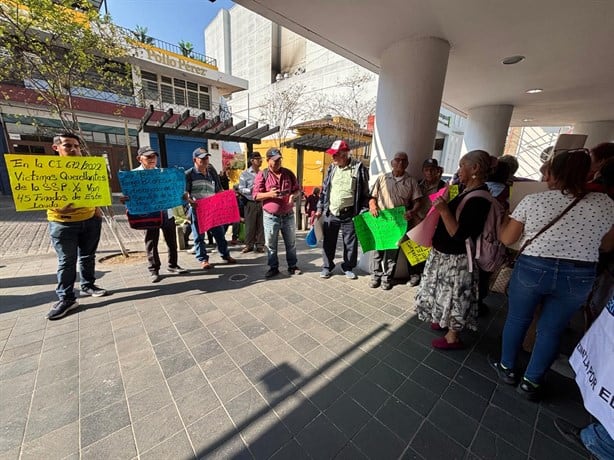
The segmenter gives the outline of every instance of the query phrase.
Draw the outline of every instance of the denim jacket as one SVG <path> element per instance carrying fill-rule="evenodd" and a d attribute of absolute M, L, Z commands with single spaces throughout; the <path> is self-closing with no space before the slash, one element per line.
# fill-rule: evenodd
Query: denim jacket
<path fill-rule="evenodd" d="M 358 159 L 352 159 L 350 165 L 352 168 L 352 189 L 354 196 L 354 215 L 357 215 L 364 211 L 368 210 L 370 196 L 369 187 L 369 173 L 366 167 Z M 327 170 L 317 207 L 317 211 L 326 216 L 329 207 L 330 199 L 330 185 L 336 166 L 331 163 Z"/>

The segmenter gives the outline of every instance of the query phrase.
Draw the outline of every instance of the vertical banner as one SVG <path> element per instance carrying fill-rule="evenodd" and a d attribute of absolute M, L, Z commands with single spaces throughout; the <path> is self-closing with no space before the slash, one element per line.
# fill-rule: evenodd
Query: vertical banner
<path fill-rule="evenodd" d="M 86 157 L 74 156 L 67 157 L 46 155 L 33 155 L 5 154 L 5 158 L 16 211 L 43 210 L 53 208 L 61 208 L 71 204 L 75 207 L 88 207 L 107 206 L 111 205 L 111 196 L 105 158 L 90 156 Z"/>
<path fill-rule="evenodd" d="M 125 203 L 128 210 L 131 214 L 145 214 L 173 208 L 184 204 L 185 182 L 186 184 L 185 173 L 182 168 L 166 168 L 156 169 L 140 169 L 129 171 L 118 171 L 118 177 L 123 194 L 129 198 Z"/>
<path fill-rule="evenodd" d="M 614 440 L 614 362 L 612 358 L 614 354 L 614 297 L 612 297 L 604 309 L 577 345 L 569 361 L 576 374 L 575 380 L 581 392 L 585 408 L 603 425 Z"/>
<path fill-rule="evenodd" d="M 365 253 L 372 250 L 378 250 L 397 249 L 399 240 L 405 232 L 407 227 L 407 223 L 405 219 L 405 208 L 401 206 L 392 209 L 380 210 L 378 217 L 372 216 L 369 212 L 365 212 L 353 218 L 356 233 L 362 249 Z"/>
<path fill-rule="evenodd" d="M 198 221 L 198 229 L 202 234 L 212 228 L 217 226 L 235 223 L 240 221 L 240 215 L 236 196 L 234 190 L 228 190 L 196 201 L 196 213 Z"/>

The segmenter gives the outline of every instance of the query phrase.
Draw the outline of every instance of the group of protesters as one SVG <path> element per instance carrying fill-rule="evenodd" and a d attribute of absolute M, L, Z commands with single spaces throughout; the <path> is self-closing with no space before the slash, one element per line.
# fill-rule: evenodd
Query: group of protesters
<path fill-rule="evenodd" d="M 613 197 L 614 143 L 602 144 L 592 149 L 552 151 L 541 169 L 549 190 L 525 196 L 508 216 L 510 189 L 518 164 L 512 156 L 498 159 L 479 149 L 462 156 L 455 178 L 461 192 L 452 199 L 441 193 L 432 203 L 427 197 L 445 187 L 437 160 L 425 160 L 420 181 L 408 174 L 408 154 L 398 151 L 391 159 L 391 171 L 377 177 L 370 188 L 368 170 L 360 160 L 351 157 L 349 144 L 339 139 L 326 152 L 333 157 L 316 198 L 310 205 L 311 223 L 321 218 L 323 242 L 321 279 L 333 276 L 339 232 L 343 243 L 341 270 L 347 279 L 357 280 L 358 242 L 353 218 L 366 211 L 377 219 L 382 211 L 403 206 L 408 230 L 420 223 L 432 207 L 439 215 L 432 237 L 432 247 L 425 264 L 410 269 L 410 285 L 418 285 L 414 306 L 419 318 L 444 335 L 432 341 L 432 346 L 445 351 L 466 348 L 460 336 L 463 330 L 478 330 L 477 318 L 489 278 L 494 274 L 476 268 L 471 246 L 485 229 L 487 218 L 496 205 L 506 210 L 498 237 L 504 245 L 520 244 L 509 286 L 509 307 L 502 335 L 502 355 L 488 360 L 501 382 L 517 386 L 517 391 L 531 401 L 543 397 L 543 378 L 557 356 L 560 338 L 567 324 L 598 285 L 602 291 L 601 307 L 614 296 L 611 274 L 614 245 L 614 206 Z M 301 275 L 296 253 L 295 201 L 303 194 L 294 172 L 282 166 L 282 151 L 273 147 L 266 152 L 266 168 L 262 168 L 263 158 L 256 152 L 250 154 L 248 168 L 242 173 L 236 190 L 243 202 L 246 229 L 243 253 L 267 250 L 267 279 L 279 275 L 278 236 L 283 235 L 288 275 Z M 82 295 L 104 296 L 107 292 L 95 284 L 95 255 L 101 231 L 101 217 L 99 209 L 68 206 L 48 210 L 51 240 L 58 256 L 58 301 L 48 313 L 48 319 L 59 319 L 78 306 L 73 287 L 78 263 Z M 210 155 L 204 147 L 193 150 L 193 167 L 186 171 L 185 199 L 190 204 L 186 219 L 191 225 L 196 257 L 202 269 L 211 270 L 203 233 L 196 212 L 200 200 L 222 191 L 220 177 L 209 163 Z M 168 272 L 186 273 L 178 263 L 174 210 L 167 210 L 162 227 L 144 232 L 151 282 L 159 282 L 161 263 L 157 247 L 161 229 L 168 248 Z M 392 289 L 399 250 L 373 250 L 369 267 L 371 288 Z M 537 333 L 529 363 L 522 376 L 517 369 L 517 357 L 533 319 L 537 317 Z M 54 138 L 53 148 L 60 156 L 81 156 L 79 138 L 72 133 L 62 133 Z M 229 253 L 225 225 L 209 229 L 216 241 L 219 254 L 229 265 L 237 262 Z M 158 153 L 149 146 L 138 150 L 139 169 L 157 168 Z M 581 435 L 564 424 L 558 427 L 566 436 Z"/>

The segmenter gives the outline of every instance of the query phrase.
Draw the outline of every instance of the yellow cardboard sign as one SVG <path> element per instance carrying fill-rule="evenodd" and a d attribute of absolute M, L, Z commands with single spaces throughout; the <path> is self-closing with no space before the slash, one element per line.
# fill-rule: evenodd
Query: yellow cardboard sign
<path fill-rule="evenodd" d="M 111 205 L 111 196 L 105 158 L 99 157 L 80 157 L 74 156 L 66 157 L 45 155 L 41 156 L 13 154 L 5 154 L 5 160 L 7 167 L 16 211 L 43 210 L 53 208 L 62 208 L 71 203 L 74 207 L 91 207 Z"/>
<path fill-rule="evenodd" d="M 409 262 L 412 266 L 416 265 L 427 260 L 431 248 L 418 245 L 418 244 L 411 240 L 407 240 L 400 244 L 402 250 Z"/>
<path fill-rule="evenodd" d="M 448 190 L 449 195 L 449 199 L 450 201 L 456 197 L 459 193 L 459 186 L 457 185 L 451 185 Z"/>

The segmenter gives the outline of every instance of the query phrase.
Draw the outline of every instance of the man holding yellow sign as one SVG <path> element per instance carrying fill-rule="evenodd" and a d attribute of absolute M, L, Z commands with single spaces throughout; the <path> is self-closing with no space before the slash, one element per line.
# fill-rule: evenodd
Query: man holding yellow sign
<path fill-rule="evenodd" d="M 47 209 L 47 215 L 51 240 L 58 257 L 58 267 L 57 274 L 58 284 L 56 290 L 59 299 L 47 314 L 47 318 L 51 320 L 63 317 L 70 311 L 78 307 L 78 303 L 74 292 L 74 283 L 76 279 L 76 267 L 78 262 L 81 287 L 80 292 L 81 296 L 90 296 L 98 297 L 106 295 L 107 291 L 95 285 L 95 255 L 101 234 L 102 212 L 98 207 L 75 207 L 71 201 L 63 207 L 55 207 Z M 76 135 L 68 132 L 64 132 L 54 137 L 52 148 L 61 157 L 81 157 L 80 138 Z M 106 166 L 103 172 L 106 178 Z"/>

